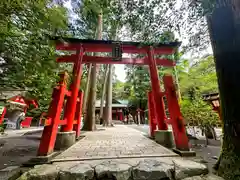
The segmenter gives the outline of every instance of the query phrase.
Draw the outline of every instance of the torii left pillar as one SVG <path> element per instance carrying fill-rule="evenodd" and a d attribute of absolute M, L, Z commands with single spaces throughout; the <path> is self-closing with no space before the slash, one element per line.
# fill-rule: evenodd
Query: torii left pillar
<path fill-rule="evenodd" d="M 67 122 L 66 125 L 63 125 L 60 132 L 58 132 L 56 140 L 55 149 L 58 150 L 66 149 L 75 143 L 76 138 L 78 137 L 80 132 L 81 112 L 82 95 L 79 91 L 81 81 L 82 69 L 82 63 L 84 51 L 82 47 L 81 45 L 77 51 L 77 57 L 75 60 L 73 70 L 73 81 L 70 87 L 70 95 L 67 99 L 67 107 L 65 108 L 64 117 Z M 74 124 L 75 120 L 78 122 L 75 126 Z"/>

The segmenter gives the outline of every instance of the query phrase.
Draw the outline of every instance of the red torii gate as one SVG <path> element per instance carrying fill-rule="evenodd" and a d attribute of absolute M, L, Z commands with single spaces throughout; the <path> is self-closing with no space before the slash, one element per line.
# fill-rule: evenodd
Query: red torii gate
<path fill-rule="evenodd" d="M 126 64 L 149 65 L 152 89 L 151 104 L 152 104 L 150 109 L 153 118 L 149 119 L 152 123 L 151 128 L 152 130 L 157 123 L 157 129 L 166 131 L 168 128 L 165 119 L 165 113 L 163 100 L 163 96 L 167 94 L 167 99 L 170 103 L 169 106 L 170 113 L 173 113 L 171 117 L 171 122 L 173 126 L 176 148 L 180 150 L 189 150 L 188 141 L 176 96 L 172 96 L 173 92 L 173 82 L 171 77 L 165 77 L 165 81 L 167 81 L 168 91 L 164 93 L 160 91 L 160 86 L 157 68 L 157 65 L 172 67 L 176 64 L 172 60 L 155 58 L 154 55 L 170 55 L 174 53 L 176 49 L 180 46 L 180 42 L 173 42 L 166 44 L 161 43 L 152 45 L 144 45 L 139 42 L 122 42 L 98 40 L 87 40 L 71 38 L 54 37 L 53 39 L 56 43 L 56 50 L 63 50 L 71 52 L 75 52 L 75 54 L 68 55 L 57 58 L 57 62 L 61 63 L 65 62 L 74 64 L 73 71 L 73 81 L 70 87 L 70 91 L 66 89 L 66 74 L 62 76 L 59 85 L 54 89 L 52 102 L 49 108 L 47 122 L 43 133 L 38 152 L 38 156 L 44 156 L 53 152 L 59 125 L 62 125 L 61 132 L 69 132 L 76 131 L 77 137 L 79 136 L 80 130 L 80 126 L 81 108 L 83 93 L 79 91 L 81 80 L 82 68 L 82 64 L 86 63 L 101 64 Z M 118 55 L 123 53 L 136 54 L 143 54 L 148 56 L 141 58 L 122 58 Z M 97 52 L 112 53 L 112 57 L 88 56 L 89 52 Z M 64 112 L 64 119 L 60 120 L 61 112 L 64 107 Z M 67 95 L 67 104 L 64 106 L 64 100 Z"/>

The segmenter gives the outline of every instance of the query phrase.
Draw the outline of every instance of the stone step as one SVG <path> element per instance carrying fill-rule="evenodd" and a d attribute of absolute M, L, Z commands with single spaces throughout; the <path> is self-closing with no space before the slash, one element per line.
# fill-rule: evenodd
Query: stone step
<path fill-rule="evenodd" d="M 156 179 L 160 180 L 173 179 L 182 180 L 189 177 L 204 175 L 208 173 L 207 166 L 191 161 L 180 158 L 141 158 L 133 159 L 135 158 L 127 159 L 98 160 L 92 161 L 74 161 L 56 162 L 52 164 L 48 164 L 37 166 L 33 169 L 23 174 L 18 180 L 46 179 L 50 179 L 54 180 L 58 178 L 62 180 L 76 179 L 83 180 L 87 179 L 112 180 L 156 180 Z"/>

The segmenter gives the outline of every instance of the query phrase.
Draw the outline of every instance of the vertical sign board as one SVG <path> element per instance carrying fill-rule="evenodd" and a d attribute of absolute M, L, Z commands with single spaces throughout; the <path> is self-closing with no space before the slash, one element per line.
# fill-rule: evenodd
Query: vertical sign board
<path fill-rule="evenodd" d="M 112 42 L 112 55 L 113 61 L 121 61 L 122 59 L 122 49 L 121 42 Z"/>

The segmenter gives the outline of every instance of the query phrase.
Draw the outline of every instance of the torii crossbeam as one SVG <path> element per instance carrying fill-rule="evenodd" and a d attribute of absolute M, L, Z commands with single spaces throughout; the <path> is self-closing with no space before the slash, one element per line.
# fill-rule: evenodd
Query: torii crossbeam
<path fill-rule="evenodd" d="M 174 53 L 176 48 L 180 46 L 180 42 L 173 42 L 165 44 L 161 43 L 157 44 L 144 45 L 143 43 L 137 42 L 123 42 L 115 41 L 93 40 L 80 39 L 68 38 L 55 37 L 52 39 L 56 41 L 56 49 L 59 50 L 71 51 L 75 51 L 81 47 L 83 48 L 84 52 L 101 52 L 108 53 L 113 51 L 113 47 L 116 44 L 120 44 L 120 46 L 122 53 L 135 54 L 147 54 L 150 46 L 154 47 L 154 54 L 159 55 L 170 55 Z M 94 56 L 84 55 L 82 63 L 110 64 L 126 64 L 145 65 L 149 65 L 148 57 L 140 58 L 122 58 L 118 61 L 113 61 L 113 58 L 108 56 L 102 57 L 104 56 Z M 170 67 L 175 66 L 175 62 L 171 60 L 165 58 L 161 59 L 156 57 L 156 64 L 158 65 Z M 64 62 L 73 63 L 77 57 L 76 53 L 71 55 L 62 56 L 57 59 L 57 62 Z"/>

